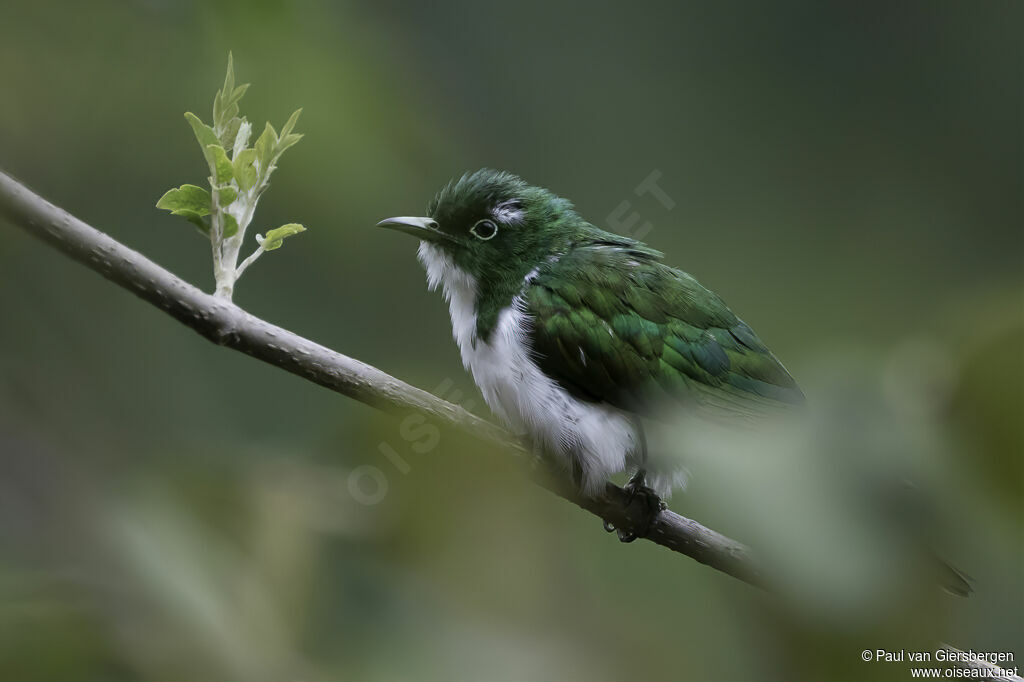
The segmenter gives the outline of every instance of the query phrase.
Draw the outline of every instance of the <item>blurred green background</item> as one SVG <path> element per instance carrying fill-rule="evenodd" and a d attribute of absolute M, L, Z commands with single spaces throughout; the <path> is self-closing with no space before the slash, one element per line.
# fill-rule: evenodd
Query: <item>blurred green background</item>
<path fill-rule="evenodd" d="M 780 446 L 747 460 L 731 452 L 689 462 L 693 480 L 672 508 L 781 557 L 793 588 L 777 600 L 651 543 L 619 544 L 589 515 L 523 481 L 516 471 L 451 432 L 428 449 L 397 421 L 235 352 L 218 348 L 10 225 L 0 225 L 0 674 L 4 680 L 909 680 L 908 665 L 861 662 L 862 649 L 932 649 L 942 640 L 964 649 L 1024 652 L 1024 468 L 1024 270 L 1022 101 L 1024 4 L 1006 1 L 517 3 L 93 1 L 5 2 L 0 9 L 0 166 L 52 201 L 209 291 L 209 247 L 184 223 L 153 207 L 166 188 L 204 179 L 203 163 L 182 111 L 205 117 L 232 49 L 239 81 L 254 83 L 241 106 L 257 130 L 302 106 L 302 142 L 284 156 L 251 230 L 302 221 L 310 230 L 255 265 L 239 283 L 235 301 L 253 313 L 422 386 L 487 413 L 458 359 L 443 301 L 427 291 L 411 240 L 371 229 L 384 216 L 418 213 L 447 179 L 484 165 L 510 170 L 573 200 L 590 221 L 612 228 L 615 214 L 651 223 L 645 239 L 726 299 L 776 351 L 816 403 L 840 416 L 807 459 L 783 458 Z M 855 553 L 841 532 L 801 533 L 823 501 L 796 502 L 792 487 L 858 482 L 843 489 L 858 510 L 877 510 L 875 493 L 905 474 L 921 484 L 923 513 L 898 511 L 853 532 L 875 537 L 919 514 L 940 552 L 976 579 L 974 596 L 957 600 L 903 570 L 892 551 L 920 528 Z M 349 485 L 370 470 L 387 482 L 376 504 L 361 504 Z M 674 208 L 633 190 L 655 170 Z M 856 515 L 827 495 L 832 516 L 847 522 Z M 405 473 L 384 452 L 399 453 Z"/>

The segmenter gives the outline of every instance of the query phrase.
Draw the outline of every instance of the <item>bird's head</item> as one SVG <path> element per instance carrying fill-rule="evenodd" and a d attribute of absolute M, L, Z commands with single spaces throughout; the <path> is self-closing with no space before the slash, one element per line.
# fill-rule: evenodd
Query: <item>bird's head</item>
<path fill-rule="evenodd" d="M 425 217 L 396 217 L 381 221 L 378 226 L 411 234 L 421 240 L 420 256 L 430 271 L 430 259 L 442 260 L 473 276 L 479 282 L 521 281 L 526 274 L 571 241 L 573 228 L 579 219 L 569 202 L 554 195 L 545 189 L 532 186 L 513 174 L 484 168 L 451 182 L 439 192 L 429 204 Z"/>

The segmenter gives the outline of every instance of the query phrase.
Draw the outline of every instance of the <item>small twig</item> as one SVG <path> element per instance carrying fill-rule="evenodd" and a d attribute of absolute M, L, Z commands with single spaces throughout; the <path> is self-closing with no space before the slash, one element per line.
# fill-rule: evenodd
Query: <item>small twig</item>
<path fill-rule="evenodd" d="M 262 244 L 260 244 L 256 250 L 246 258 L 241 263 L 236 270 L 235 276 L 237 280 L 252 263 L 255 262 L 264 251 Z"/>
<path fill-rule="evenodd" d="M 138 253 L 43 199 L 4 173 L 0 171 L 0 214 L 74 259 L 160 309 L 214 343 L 237 350 L 371 406 L 397 415 L 414 411 L 470 435 L 506 455 L 526 460 L 527 453 L 507 431 L 431 394 L 399 380 L 374 367 L 338 353 L 245 312 L 225 298 L 204 293 Z M 652 522 L 647 539 L 749 583 L 763 587 L 762 574 L 748 547 L 666 509 Z M 611 483 L 597 496 L 584 496 L 562 476 L 539 471 L 533 481 L 625 531 L 641 531 L 642 515 L 639 505 L 629 506 L 625 491 Z"/>

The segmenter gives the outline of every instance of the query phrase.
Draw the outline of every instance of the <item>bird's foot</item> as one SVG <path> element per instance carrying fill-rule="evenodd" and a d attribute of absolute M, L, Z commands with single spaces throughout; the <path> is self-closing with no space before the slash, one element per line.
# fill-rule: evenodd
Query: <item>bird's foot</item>
<path fill-rule="evenodd" d="M 666 504 L 655 491 L 646 484 L 646 472 L 641 469 L 634 474 L 624 487 L 627 497 L 627 506 L 631 506 L 636 500 L 641 503 L 643 516 L 640 527 L 635 533 L 621 529 L 616 530 L 620 542 L 629 543 L 640 537 L 646 537 L 655 519 L 661 511 L 667 508 Z"/>

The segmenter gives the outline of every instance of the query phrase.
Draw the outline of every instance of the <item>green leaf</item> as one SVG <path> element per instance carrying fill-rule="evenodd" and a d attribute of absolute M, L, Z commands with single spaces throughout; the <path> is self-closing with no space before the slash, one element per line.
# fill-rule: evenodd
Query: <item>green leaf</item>
<path fill-rule="evenodd" d="M 198 227 L 205 232 L 208 232 L 209 228 L 209 220 L 208 216 L 204 216 L 188 210 L 172 211 L 172 215 L 182 217 Z"/>
<path fill-rule="evenodd" d="M 302 112 L 302 107 L 293 113 L 282 128 L 280 138 L 286 138 L 292 131 L 297 122 L 299 117 Z"/>
<path fill-rule="evenodd" d="M 204 189 L 190 184 L 186 184 L 165 193 L 158 201 L 156 205 L 158 208 L 170 211 L 173 215 L 183 217 L 201 230 L 204 234 L 208 234 L 210 228 L 208 215 L 211 211 L 210 194 Z"/>
<path fill-rule="evenodd" d="M 226 127 L 228 122 L 235 114 L 230 112 L 232 105 L 230 97 L 235 88 L 235 84 L 232 54 L 229 52 L 228 63 L 223 87 L 216 93 L 213 105 L 213 118 L 214 128 L 222 130 Z"/>
<path fill-rule="evenodd" d="M 220 144 L 225 147 L 230 147 L 235 138 L 240 124 L 237 122 L 239 111 L 238 103 L 248 89 L 249 84 L 243 84 L 236 87 L 233 66 L 233 58 L 229 52 L 228 65 L 223 86 L 215 95 L 213 106 L 213 128 L 221 134 Z"/>
<path fill-rule="evenodd" d="M 190 112 L 186 112 L 184 116 L 191 126 L 205 156 L 207 147 L 211 145 L 217 145 L 219 141 L 212 128 L 203 123 L 196 115 Z"/>
<path fill-rule="evenodd" d="M 254 146 L 261 166 L 265 173 L 270 166 L 273 159 L 278 137 L 275 128 L 267 121 L 264 131 L 257 140 Z"/>
<path fill-rule="evenodd" d="M 175 215 L 193 214 L 197 216 L 208 215 L 211 211 L 211 196 L 208 191 L 200 187 L 189 184 L 185 184 L 178 188 L 167 191 L 158 201 L 155 207 L 170 211 Z"/>
<path fill-rule="evenodd" d="M 233 137 L 229 137 L 228 131 L 233 127 L 237 130 L 239 123 L 239 107 L 237 103 L 225 104 L 221 99 L 220 114 L 216 112 L 217 107 L 215 101 L 215 129 L 220 129 L 224 135 L 225 142 L 223 146 L 229 146 L 233 140 Z"/>
<path fill-rule="evenodd" d="M 231 142 L 225 148 L 230 148 L 236 153 L 247 147 L 251 133 L 251 126 L 245 117 L 233 119 L 229 131 L 234 130 Z"/>
<path fill-rule="evenodd" d="M 253 164 L 257 157 L 257 153 L 255 149 L 245 149 L 236 156 L 233 162 L 233 170 L 234 176 L 241 190 L 245 191 L 253 187 L 256 183 L 258 179 L 258 174 L 256 169 Z"/>
<path fill-rule="evenodd" d="M 280 247 L 284 239 L 302 232 L 306 229 L 301 224 L 291 223 L 268 231 L 261 245 L 264 251 L 274 250 Z"/>
<path fill-rule="evenodd" d="M 204 234 L 208 235 L 210 230 L 210 222 L 208 216 L 201 216 L 194 214 L 188 214 L 182 213 L 181 215 L 194 225 Z"/>
<path fill-rule="evenodd" d="M 224 238 L 234 236 L 238 231 L 238 224 L 235 218 L 230 214 L 225 212 L 222 213 L 223 221 L 222 225 L 223 227 L 223 234 Z"/>
<path fill-rule="evenodd" d="M 244 95 L 251 84 L 246 83 L 235 88 L 232 92 L 230 98 L 231 102 L 237 104 Z"/>
<path fill-rule="evenodd" d="M 303 138 L 303 134 L 290 134 L 283 137 L 279 142 L 277 149 L 277 154 L 280 155 L 286 150 L 298 142 Z"/>
<path fill-rule="evenodd" d="M 215 130 L 223 125 L 225 121 L 224 110 L 224 104 L 222 95 L 219 91 L 215 96 L 212 112 L 212 118 Z"/>
<path fill-rule="evenodd" d="M 228 123 L 221 137 L 217 142 L 226 149 L 232 149 L 235 141 L 244 119 L 237 117 L 233 117 Z"/>
<path fill-rule="evenodd" d="M 232 179 L 233 171 L 231 160 L 229 160 L 223 147 L 217 144 L 207 145 L 208 158 L 211 160 L 211 171 L 215 171 L 215 182 L 218 184 L 223 184 L 228 182 Z"/>
<path fill-rule="evenodd" d="M 218 199 L 220 207 L 226 207 L 232 203 L 237 197 L 238 193 L 232 186 L 218 187 Z"/>
<path fill-rule="evenodd" d="M 228 61 L 224 83 L 221 92 L 230 93 L 235 89 L 234 82 L 235 82 L 233 64 L 233 55 L 231 51 L 229 51 Z"/>

